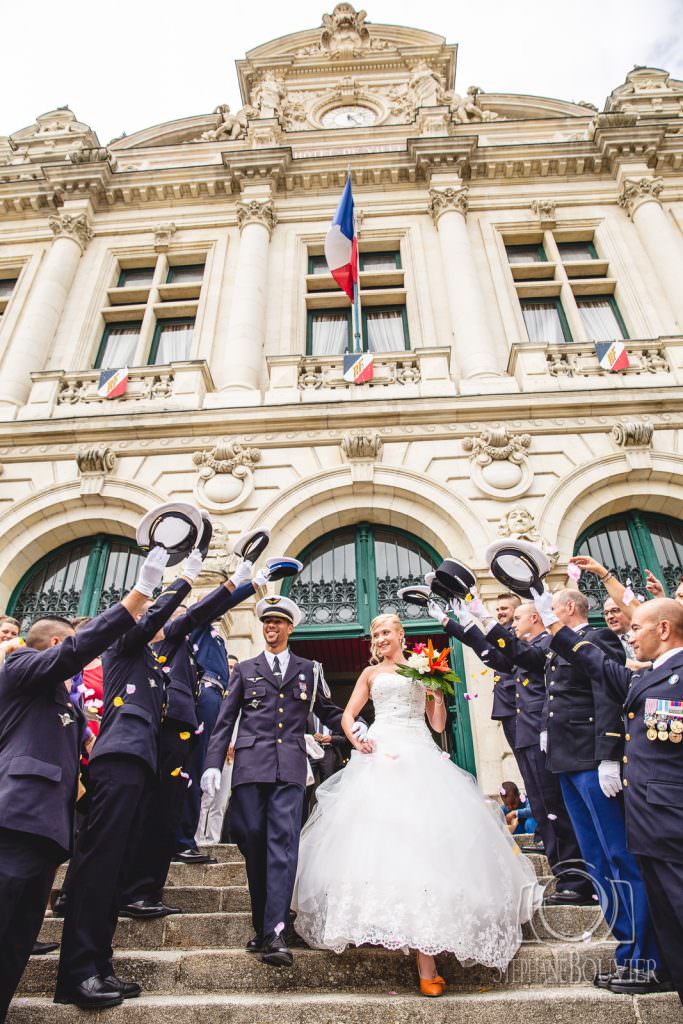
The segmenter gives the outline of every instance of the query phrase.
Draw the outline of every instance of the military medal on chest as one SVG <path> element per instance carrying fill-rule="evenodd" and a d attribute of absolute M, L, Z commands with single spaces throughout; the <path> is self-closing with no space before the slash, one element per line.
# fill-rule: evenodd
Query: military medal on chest
<path fill-rule="evenodd" d="M 646 727 L 646 738 L 650 741 L 670 742 L 676 744 L 683 742 L 683 700 L 671 700 L 656 698 L 649 698 L 645 700 L 644 715 L 644 723 Z"/>

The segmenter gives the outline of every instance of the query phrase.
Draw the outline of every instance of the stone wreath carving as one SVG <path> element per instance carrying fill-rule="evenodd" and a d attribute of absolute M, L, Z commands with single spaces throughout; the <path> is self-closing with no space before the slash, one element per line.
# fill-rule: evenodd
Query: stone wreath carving
<path fill-rule="evenodd" d="M 513 435 L 503 428 L 497 429 L 489 428 L 476 435 L 463 438 L 463 449 L 470 454 L 472 479 L 476 486 L 485 493 L 497 498 L 515 498 L 526 492 L 531 484 L 533 474 L 529 466 L 527 454 L 531 444 L 531 435 L 525 434 Z"/>
<path fill-rule="evenodd" d="M 237 442 L 220 443 L 210 449 L 194 453 L 193 462 L 198 468 L 198 477 L 195 489 L 195 494 L 201 504 L 209 510 L 224 511 L 238 507 L 248 498 L 253 489 L 253 469 L 261 459 L 261 451 L 256 448 L 243 446 Z"/>

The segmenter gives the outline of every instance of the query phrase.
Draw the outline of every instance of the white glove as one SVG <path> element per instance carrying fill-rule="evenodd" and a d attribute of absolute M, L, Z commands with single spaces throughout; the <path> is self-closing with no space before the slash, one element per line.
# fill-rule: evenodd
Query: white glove
<path fill-rule="evenodd" d="M 251 580 L 253 567 L 253 563 L 248 560 L 243 560 L 238 566 L 237 568 L 229 579 L 229 582 L 233 584 L 235 589 Z"/>
<path fill-rule="evenodd" d="M 261 587 L 265 587 L 269 581 L 270 577 L 270 569 L 267 567 L 263 567 L 253 576 L 252 581 L 254 588 Z"/>
<path fill-rule="evenodd" d="M 191 581 L 194 582 L 198 575 L 200 574 L 204 558 L 199 549 L 195 548 L 187 558 L 184 566 L 182 575 Z"/>
<path fill-rule="evenodd" d="M 539 744 L 541 752 L 547 753 L 547 744 L 548 734 L 546 730 L 540 731 L 539 740 Z"/>
<path fill-rule="evenodd" d="M 368 726 L 364 722 L 356 721 L 350 730 L 352 734 L 360 743 L 366 740 L 368 733 Z"/>
<path fill-rule="evenodd" d="M 621 767 L 618 761 L 601 761 L 598 766 L 598 778 L 600 787 L 604 795 L 608 798 L 616 797 L 623 788 L 621 777 Z"/>
<path fill-rule="evenodd" d="M 558 622 L 559 620 L 552 610 L 553 596 L 548 590 L 545 589 L 540 593 L 532 589 L 534 604 L 545 627 Z"/>
<path fill-rule="evenodd" d="M 201 789 L 209 798 L 213 798 L 217 793 L 221 783 L 221 773 L 218 769 L 210 768 L 205 770 L 201 777 L 200 784 Z"/>
<path fill-rule="evenodd" d="M 435 601 L 430 600 L 427 606 L 428 616 L 444 625 L 448 622 L 448 616 L 441 607 Z"/>
<path fill-rule="evenodd" d="M 467 603 L 456 598 L 452 598 L 451 604 L 455 617 L 460 624 L 466 629 L 474 625 L 475 619 L 471 613 Z"/>
<path fill-rule="evenodd" d="M 164 570 L 168 562 L 169 554 L 167 550 L 160 546 L 155 546 L 147 556 L 140 569 L 138 578 L 134 589 L 149 598 L 153 597 L 154 590 L 161 586 Z"/>

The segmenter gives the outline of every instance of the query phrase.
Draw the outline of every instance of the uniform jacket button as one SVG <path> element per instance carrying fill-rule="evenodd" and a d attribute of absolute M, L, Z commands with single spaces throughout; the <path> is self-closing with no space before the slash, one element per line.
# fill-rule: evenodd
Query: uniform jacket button
<path fill-rule="evenodd" d="M 627 756 L 623 756 L 622 760 L 624 764 L 628 763 L 628 758 Z"/>
<path fill-rule="evenodd" d="M 278 738 L 277 742 L 280 743 L 282 743 L 282 739 L 280 738 Z"/>
<path fill-rule="evenodd" d="M 628 781 L 629 780 L 625 779 L 623 781 L 623 786 L 626 787 L 628 786 Z"/>
<path fill-rule="evenodd" d="M 630 741 L 631 737 L 630 734 L 627 733 L 625 736 L 625 740 L 628 741 Z"/>
<path fill-rule="evenodd" d="M 635 716 L 635 713 L 633 712 L 629 712 L 628 714 L 628 718 L 632 720 Z"/>

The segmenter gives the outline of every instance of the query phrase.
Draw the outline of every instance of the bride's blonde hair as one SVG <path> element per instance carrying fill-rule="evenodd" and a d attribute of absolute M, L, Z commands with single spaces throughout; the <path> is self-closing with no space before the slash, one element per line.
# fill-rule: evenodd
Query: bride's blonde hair
<path fill-rule="evenodd" d="M 390 625 L 396 628 L 400 633 L 400 639 L 402 648 L 405 640 L 405 635 L 400 618 L 394 613 L 377 615 L 370 623 L 371 645 L 371 651 L 370 664 L 375 665 L 379 664 L 381 660 L 378 650 L 372 636 L 374 630 L 384 625 Z"/>

